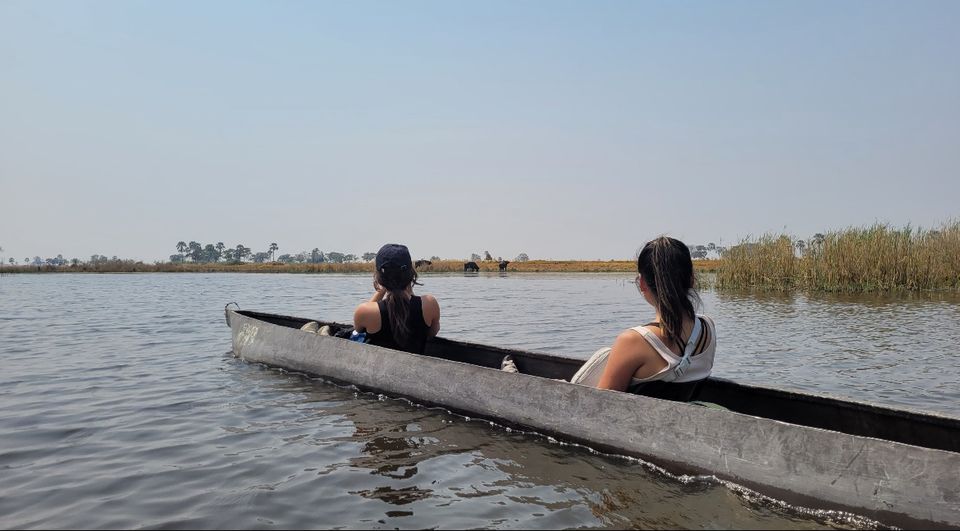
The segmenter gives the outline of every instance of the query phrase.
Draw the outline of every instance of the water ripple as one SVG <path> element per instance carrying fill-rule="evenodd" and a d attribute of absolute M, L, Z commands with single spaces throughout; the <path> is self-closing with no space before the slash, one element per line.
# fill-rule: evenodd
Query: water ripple
<path fill-rule="evenodd" d="M 792 507 L 714 478 L 677 476 L 652 465 L 450 413 L 236 360 L 229 354 L 230 336 L 222 317 L 223 304 L 236 299 L 245 308 L 349 322 L 354 304 L 367 298 L 371 280 L 364 275 L 10 275 L 0 280 L 0 352 L 6 363 L 0 378 L 0 528 L 384 528 L 461 528 L 681 527 L 770 528 L 873 527 L 881 524 L 850 515 Z M 959 340 L 960 301 L 953 297 L 812 297 L 704 293 L 704 303 L 719 324 L 718 374 L 743 381 L 809 390 L 957 414 L 959 369 L 948 357 Z M 438 295 L 443 311 L 443 336 L 584 358 L 626 328 L 646 321 L 653 315 L 622 275 L 423 275 L 423 290 Z"/>

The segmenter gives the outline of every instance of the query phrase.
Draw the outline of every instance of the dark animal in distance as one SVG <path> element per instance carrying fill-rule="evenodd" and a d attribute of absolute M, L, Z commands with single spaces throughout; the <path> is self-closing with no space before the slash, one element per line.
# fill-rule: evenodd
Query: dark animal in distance
<path fill-rule="evenodd" d="M 468 272 L 471 271 L 475 272 L 479 272 L 480 269 L 476 262 L 472 261 L 464 263 L 464 272 Z"/>
<path fill-rule="evenodd" d="M 499 263 L 499 271 L 503 272 L 507 270 L 506 269 L 510 261 L 501 260 Z"/>
<path fill-rule="evenodd" d="M 428 266 L 432 265 L 432 262 L 429 260 L 417 260 L 414 265 L 415 265 L 415 269 L 418 269 L 425 265 Z"/>

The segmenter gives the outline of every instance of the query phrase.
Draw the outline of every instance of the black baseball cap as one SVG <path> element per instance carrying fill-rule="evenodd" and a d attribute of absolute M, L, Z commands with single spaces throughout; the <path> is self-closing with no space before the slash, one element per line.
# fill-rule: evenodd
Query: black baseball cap
<path fill-rule="evenodd" d="M 411 267 L 412 263 L 411 256 L 407 247 L 400 244 L 386 244 L 380 248 L 376 256 L 375 263 L 376 267 L 379 271 L 384 272 L 389 269 L 397 269 L 401 270 Z"/>

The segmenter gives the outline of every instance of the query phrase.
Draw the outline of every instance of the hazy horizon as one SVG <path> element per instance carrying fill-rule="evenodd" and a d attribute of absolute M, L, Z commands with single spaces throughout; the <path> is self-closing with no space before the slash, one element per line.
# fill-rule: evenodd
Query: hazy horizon
<path fill-rule="evenodd" d="M 241 244 L 260 252 L 276 241 L 282 254 L 318 249 L 362 255 L 387 242 L 407 243 L 415 257 L 465 258 L 486 251 L 510 260 L 522 251 L 534 259 L 628 259 L 648 239 L 664 233 L 692 244 L 730 245 L 748 236 L 781 231 L 805 239 L 818 232 L 882 222 L 929 227 L 960 217 L 956 204 L 960 191 L 960 1 L 756 2 L 487 2 L 167 3 L 138 1 L 54 2 L 7 0 L 0 4 L 0 253 L 19 261 L 33 256 L 89 259 L 92 253 L 151 262 L 170 258 L 177 242 Z"/>

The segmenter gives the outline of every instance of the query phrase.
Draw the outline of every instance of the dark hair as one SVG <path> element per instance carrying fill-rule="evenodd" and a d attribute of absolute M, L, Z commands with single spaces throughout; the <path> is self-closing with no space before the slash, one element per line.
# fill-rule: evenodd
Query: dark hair
<path fill-rule="evenodd" d="M 699 296 L 696 291 L 693 266 L 689 248 L 677 239 L 662 236 L 647 243 L 639 254 L 637 262 L 638 271 L 653 294 L 656 302 L 656 307 L 661 320 L 661 328 L 668 338 L 684 349 L 686 345 L 682 334 L 684 317 L 696 318 L 694 303 L 700 304 Z"/>
<path fill-rule="evenodd" d="M 411 332 L 407 324 L 409 309 L 405 296 L 406 289 L 417 280 L 417 273 L 412 263 L 394 267 L 386 267 L 375 270 L 374 276 L 375 282 L 388 291 L 384 299 L 391 330 L 395 341 L 399 344 L 403 344 Z"/>

